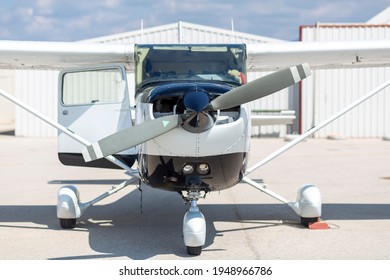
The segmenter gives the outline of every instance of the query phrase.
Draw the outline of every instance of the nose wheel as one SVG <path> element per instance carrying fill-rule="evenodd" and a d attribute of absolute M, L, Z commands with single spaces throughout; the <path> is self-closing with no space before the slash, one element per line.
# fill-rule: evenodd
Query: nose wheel
<path fill-rule="evenodd" d="M 187 254 L 193 256 L 197 256 L 201 255 L 202 250 L 202 246 L 194 247 L 186 246 L 187 252 Z"/>
<path fill-rule="evenodd" d="M 184 242 L 188 254 L 196 256 L 201 254 L 203 245 L 205 244 L 206 234 L 206 224 L 204 216 L 200 211 L 197 205 L 197 200 L 200 194 L 196 193 L 198 195 L 190 194 L 191 200 L 191 205 L 188 211 L 185 215 L 183 221 L 183 234 Z"/>

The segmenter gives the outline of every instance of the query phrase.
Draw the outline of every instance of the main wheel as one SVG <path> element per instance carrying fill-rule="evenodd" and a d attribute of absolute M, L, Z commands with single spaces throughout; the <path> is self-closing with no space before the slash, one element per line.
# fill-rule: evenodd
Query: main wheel
<path fill-rule="evenodd" d="M 202 246 L 194 247 L 186 246 L 187 250 L 187 252 L 189 255 L 198 256 L 201 254 L 202 250 Z"/>
<path fill-rule="evenodd" d="M 71 229 L 75 228 L 77 219 L 59 219 L 60 225 L 63 229 Z"/>
<path fill-rule="evenodd" d="M 301 224 L 306 227 L 309 227 L 310 224 L 313 223 L 317 222 L 319 218 L 318 217 L 314 218 L 307 218 L 301 217 Z"/>

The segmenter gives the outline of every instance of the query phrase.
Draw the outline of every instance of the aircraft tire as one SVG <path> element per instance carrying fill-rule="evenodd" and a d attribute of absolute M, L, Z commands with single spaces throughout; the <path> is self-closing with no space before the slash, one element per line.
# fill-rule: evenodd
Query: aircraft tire
<path fill-rule="evenodd" d="M 187 252 L 189 255 L 198 256 L 201 254 L 202 250 L 202 246 L 193 247 L 187 246 L 186 245 L 187 251 Z"/>
<path fill-rule="evenodd" d="M 78 219 L 60 219 L 62 218 L 59 219 L 60 225 L 63 229 L 71 229 L 75 228 L 76 224 L 76 220 Z"/>
<path fill-rule="evenodd" d="M 318 221 L 318 217 L 312 218 L 307 218 L 301 217 L 301 224 L 306 227 L 309 227 L 309 224 L 313 223 Z"/>

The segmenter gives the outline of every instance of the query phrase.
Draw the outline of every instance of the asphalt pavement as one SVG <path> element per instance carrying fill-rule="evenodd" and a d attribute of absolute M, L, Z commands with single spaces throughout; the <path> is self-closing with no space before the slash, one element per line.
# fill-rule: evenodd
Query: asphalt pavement
<path fill-rule="evenodd" d="M 322 218 L 331 228 L 327 230 L 310 230 L 300 225 L 299 218 L 290 208 L 244 183 L 224 191 L 208 194 L 206 199 L 200 200 L 199 206 L 207 221 L 207 238 L 202 254 L 196 257 L 187 256 L 182 237 L 182 219 L 188 208 L 178 194 L 144 187 L 141 192 L 136 186 L 131 186 L 89 208 L 72 231 L 61 229 L 56 214 L 57 191 L 62 186 L 72 184 L 79 189 L 82 201 L 89 201 L 127 178 L 123 171 L 61 166 L 57 158 L 57 146 L 56 139 L 23 138 L 0 134 L 0 260 L 98 259 L 173 260 L 177 259 L 222 260 L 390 260 L 390 142 L 379 139 L 348 139 L 342 140 L 310 139 L 300 144 L 248 176 L 256 180 L 263 180 L 271 190 L 290 200 L 295 200 L 298 187 L 308 183 L 313 184 L 320 188 L 323 202 Z M 252 139 L 250 166 L 286 143 L 281 139 L 256 139 Z"/>

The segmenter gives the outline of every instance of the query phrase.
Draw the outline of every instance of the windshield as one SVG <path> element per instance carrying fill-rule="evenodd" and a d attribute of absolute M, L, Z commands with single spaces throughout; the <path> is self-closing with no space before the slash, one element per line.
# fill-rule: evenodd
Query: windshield
<path fill-rule="evenodd" d="M 240 85 L 246 82 L 245 55 L 245 45 L 136 45 L 136 85 L 137 89 L 154 82 L 183 81 L 203 81 L 208 80 L 232 83 Z"/>

